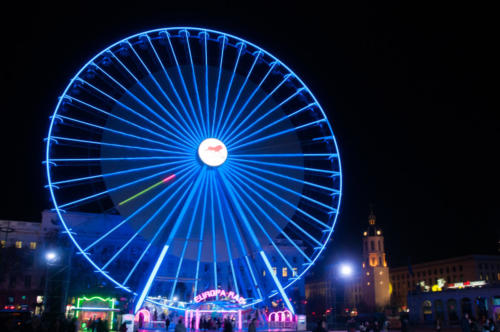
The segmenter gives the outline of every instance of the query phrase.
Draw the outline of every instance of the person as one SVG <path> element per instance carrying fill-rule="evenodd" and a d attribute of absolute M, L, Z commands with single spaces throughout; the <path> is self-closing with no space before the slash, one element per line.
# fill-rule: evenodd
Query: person
<path fill-rule="evenodd" d="M 127 325 L 124 321 L 120 326 L 119 328 L 119 332 L 128 332 Z"/>
<path fill-rule="evenodd" d="M 250 323 L 248 327 L 248 332 L 256 332 L 256 318 L 253 318 Z"/>
<path fill-rule="evenodd" d="M 461 321 L 461 324 L 462 332 L 471 332 L 471 320 L 468 313 L 465 313 Z"/>
<path fill-rule="evenodd" d="M 437 319 L 436 322 L 436 327 L 435 325 L 436 332 L 440 332 L 441 330 L 441 324 L 440 319 Z"/>
<path fill-rule="evenodd" d="M 496 331 L 496 327 L 494 322 L 493 319 L 489 318 L 485 321 L 484 331 L 489 332 L 494 332 Z"/>
<path fill-rule="evenodd" d="M 223 331 L 226 332 L 231 332 L 233 331 L 233 327 L 231 322 L 227 317 L 224 322 L 224 324 Z"/>
<path fill-rule="evenodd" d="M 382 331 L 387 332 L 389 331 L 390 324 L 389 320 L 386 319 L 383 323 Z"/>
<path fill-rule="evenodd" d="M 144 319 L 144 314 L 141 312 L 139 312 L 138 324 L 138 328 L 142 328 L 143 327 Z"/>
<path fill-rule="evenodd" d="M 356 330 L 356 325 L 355 321 L 353 317 L 350 317 L 348 321 L 347 322 L 347 331 L 351 332 L 355 332 Z"/>
<path fill-rule="evenodd" d="M 186 328 L 183 321 L 182 317 L 180 318 L 179 318 L 178 322 L 175 327 L 175 332 L 186 332 Z"/>
<path fill-rule="evenodd" d="M 314 331 L 312 332 L 327 332 L 327 329 L 325 328 L 326 322 L 322 319 L 321 318 L 318 322 L 316 327 Z"/>
<path fill-rule="evenodd" d="M 167 317 L 165 321 L 166 332 L 167 331 L 168 331 L 170 323 L 170 319 Z"/>
<path fill-rule="evenodd" d="M 359 327 L 359 331 L 362 332 L 367 332 L 367 322 L 361 322 Z"/>
<path fill-rule="evenodd" d="M 407 332 L 409 328 L 409 322 L 407 317 L 406 316 L 401 319 L 401 331 L 403 332 Z M 468 332 L 470 332 L 469 330 Z"/>
<path fill-rule="evenodd" d="M 380 325 L 378 320 L 375 320 L 373 324 L 373 331 L 376 332 L 380 332 Z"/>

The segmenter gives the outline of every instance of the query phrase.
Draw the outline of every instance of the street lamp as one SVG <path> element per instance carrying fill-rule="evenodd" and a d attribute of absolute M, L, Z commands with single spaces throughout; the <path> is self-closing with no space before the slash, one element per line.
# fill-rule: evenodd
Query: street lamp
<path fill-rule="evenodd" d="M 49 251 L 45 254 L 45 258 L 47 262 L 47 263 L 51 264 L 55 262 L 56 262 L 57 258 L 57 253 L 53 251 Z"/>
<path fill-rule="evenodd" d="M 342 263 L 339 268 L 340 275 L 344 278 L 348 278 L 352 276 L 353 274 L 353 268 L 351 264 L 343 263 Z"/>

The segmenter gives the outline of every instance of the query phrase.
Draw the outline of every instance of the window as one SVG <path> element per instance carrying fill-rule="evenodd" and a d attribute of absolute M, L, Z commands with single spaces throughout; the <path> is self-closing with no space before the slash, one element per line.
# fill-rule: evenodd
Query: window
<path fill-rule="evenodd" d="M 272 267 L 273 273 L 276 277 L 277 274 L 277 268 L 276 267 Z"/>
<path fill-rule="evenodd" d="M 16 277 L 15 275 L 11 275 L 9 281 L 9 286 L 10 288 L 14 288 L 16 284 Z"/>
<path fill-rule="evenodd" d="M 382 242 L 378 241 L 378 250 L 381 251 L 381 243 Z M 382 264 L 381 263 L 381 265 L 382 265 Z"/>
<path fill-rule="evenodd" d="M 283 267 L 282 270 L 282 277 L 288 277 L 288 272 L 287 267 Z"/>
<path fill-rule="evenodd" d="M 382 266 L 383 265 L 382 260 L 381 256 L 380 258 L 379 256 L 379 265 Z"/>
<path fill-rule="evenodd" d="M 1 240 L 0 242 L 0 246 L 1 248 L 5 248 L 6 246 L 6 241 L 5 240 Z"/>
<path fill-rule="evenodd" d="M 26 275 L 24 281 L 24 286 L 26 289 L 30 289 L 31 287 L 31 275 Z"/>
<path fill-rule="evenodd" d="M 370 274 L 370 272 L 366 272 L 366 275 L 369 276 Z"/>
<path fill-rule="evenodd" d="M 16 241 L 15 243 L 15 247 L 19 249 L 22 248 L 22 241 Z"/>
<path fill-rule="evenodd" d="M 374 241 L 371 241 L 370 244 L 371 250 L 374 251 L 375 249 Z"/>
<path fill-rule="evenodd" d="M 453 272 L 456 272 L 456 266 L 453 266 L 452 269 Z"/>
<path fill-rule="evenodd" d="M 37 243 L 35 242 L 30 242 L 30 249 L 34 250 L 35 248 L 36 250 Z"/>
<path fill-rule="evenodd" d="M 370 282 L 367 282 L 367 286 L 370 286 Z"/>
<path fill-rule="evenodd" d="M 463 266 L 461 265 L 459 265 L 459 271 L 463 271 Z"/>
<path fill-rule="evenodd" d="M 264 276 L 266 275 L 266 271 L 264 269 L 262 272 L 263 277 Z"/>
<path fill-rule="evenodd" d="M 299 270 L 295 267 L 294 266 L 292 275 L 293 277 L 297 276 L 297 271 Z"/>

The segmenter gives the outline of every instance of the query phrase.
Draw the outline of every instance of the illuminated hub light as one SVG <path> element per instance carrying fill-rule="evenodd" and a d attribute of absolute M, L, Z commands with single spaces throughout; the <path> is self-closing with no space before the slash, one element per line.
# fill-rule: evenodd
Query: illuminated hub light
<path fill-rule="evenodd" d="M 174 178 L 175 178 L 175 174 L 171 174 L 173 175 L 168 176 L 160 181 L 143 190 L 136 194 L 119 203 L 119 207 L 120 206 L 130 201 L 147 192 L 163 183 L 164 183 L 168 182 Z"/>
<path fill-rule="evenodd" d="M 226 147 L 221 141 L 215 138 L 208 138 L 203 140 L 199 146 L 198 150 L 198 154 L 200 158 L 203 163 L 209 166 L 216 167 L 222 165 L 226 161 L 228 154 Z"/>
<path fill-rule="evenodd" d="M 246 303 L 246 299 L 244 297 L 240 297 L 237 293 L 236 295 L 233 291 L 228 291 L 217 289 L 218 290 L 214 290 L 206 291 L 196 296 L 195 296 L 194 300 L 197 304 L 198 303 L 207 299 L 216 297 L 227 298 L 236 302 L 240 304 L 244 304 Z"/>

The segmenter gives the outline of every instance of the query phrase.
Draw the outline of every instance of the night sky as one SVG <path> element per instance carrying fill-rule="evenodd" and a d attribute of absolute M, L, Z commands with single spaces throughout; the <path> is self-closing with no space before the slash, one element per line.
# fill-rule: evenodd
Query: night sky
<path fill-rule="evenodd" d="M 0 219 L 37 221 L 43 209 L 50 207 L 42 165 L 44 143 L 48 122 L 58 97 L 76 71 L 96 53 L 116 41 L 132 34 L 155 28 L 187 25 L 211 28 L 236 35 L 255 43 L 273 54 L 293 69 L 311 89 L 327 112 L 340 146 L 344 176 L 344 191 L 340 218 L 328 251 L 318 268 L 336 261 L 355 257 L 361 251 L 361 233 L 367 225 L 370 204 L 374 204 L 377 222 L 384 230 L 390 266 L 406 265 L 409 257 L 412 263 L 472 253 L 496 253 L 500 237 L 499 170 L 497 159 L 500 141 L 499 108 L 492 89 L 499 84 L 493 70 L 497 63 L 493 51 L 498 41 L 493 24 L 493 8 L 447 6 L 440 7 L 419 5 L 404 7 L 394 4 L 377 7 L 319 7 L 306 0 L 299 6 L 284 2 L 282 6 L 253 2 L 240 7 L 217 2 L 190 8 L 163 7 L 141 1 L 129 8 L 124 2 L 115 6 L 88 3 L 79 7 L 68 1 L 65 6 L 53 7 L 47 2 L 37 7 L 19 3 L 15 9 L 3 12 L 2 29 L 1 104 L 2 196 L 0 202 Z"/>

